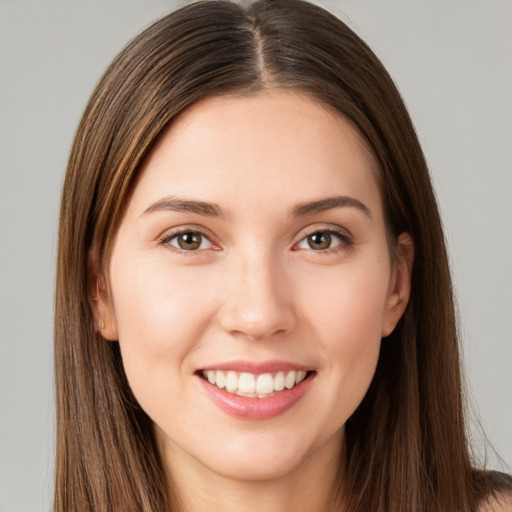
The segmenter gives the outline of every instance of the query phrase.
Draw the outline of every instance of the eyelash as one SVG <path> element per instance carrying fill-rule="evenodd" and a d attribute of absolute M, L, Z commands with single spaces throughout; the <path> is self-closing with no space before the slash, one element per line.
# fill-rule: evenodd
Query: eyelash
<path fill-rule="evenodd" d="M 348 250 L 353 246 L 354 242 L 350 235 L 339 229 L 330 227 L 323 229 L 315 229 L 306 234 L 294 245 L 292 250 L 309 250 L 314 253 L 325 254 L 331 254 L 343 250 Z M 170 242 L 182 235 L 190 234 L 193 235 L 198 235 L 202 238 L 201 245 L 205 238 L 214 248 L 215 246 L 208 235 L 199 229 L 184 228 L 167 234 L 158 239 L 158 244 L 162 246 L 172 247 L 172 250 L 183 253 L 195 253 L 201 250 L 206 250 L 198 248 L 191 250 L 171 246 Z M 340 242 L 334 246 L 323 249 L 317 250 L 311 249 L 302 249 L 298 247 L 301 243 L 306 241 L 309 237 L 316 234 L 325 234 L 336 237 Z"/>
<path fill-rule="evenodd" d="M 314 253 L 323 254 L 332 254 L 341 251 L 345 251 L 349 249 L 353 246 L 354 242 L 351 236 L 344 231 L 332 227 L 321 229 L 315 229 L 304 235 L 299 242 L 294 245 L 294 250 L 309 250 Z M 298 248 L 298 245 L 306 241 L 310 237 L 316 234 L 325 234 L 336 237 L 339 241 L 335 246 L 320 250 Z"/>
<path fill-rule="evenodd" d="M 173 239 L 177 239 L 179 236 L 189 234 L 195 235 L 199 235 L 203 240 L 206 239 L 210 244 L 214 245 L 209 236 L 204 232 L 199 229 L 195 228 L 183 228 L 164 235 L 158 240 L 159 245 L 164 246 L 169 246 L 174 250 L 181 253 L 191 253 L 198 252 L 198 249 L 194 250 L 189 250 L 172 246 L 171 247 L 170 243 Z M 200 242 L 203 243 L 203 241 Z"/>

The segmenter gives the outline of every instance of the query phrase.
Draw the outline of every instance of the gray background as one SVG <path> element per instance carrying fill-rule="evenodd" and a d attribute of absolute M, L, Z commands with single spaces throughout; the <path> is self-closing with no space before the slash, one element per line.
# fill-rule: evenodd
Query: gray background
<path fill-rule="evenodd" d="M 176 5 L 172 0 L 86 0 L 0 0 L 0 212 L 1 234 L 0 273 L 0 512 L 50 511 L 52 488 L 53 427 L 52 344 L 53 285 L 59 194 L 74 129 L 94 85 L 109 61 L 135 33 Z M 508 0 L 407 0 L 326 0 L 322 3 L 348 22 L 375 50 L 396 80 L 413 117 L 431 167 L 447 231 L 459 301 L 467 372 L 479 416 L 491 442 L 507 462 L 512 464 L 512 404 L 510 398 L 512 382 L 512 2 Z M 499 467 L 498 458 L 490 453 L 490 466 Z"/>

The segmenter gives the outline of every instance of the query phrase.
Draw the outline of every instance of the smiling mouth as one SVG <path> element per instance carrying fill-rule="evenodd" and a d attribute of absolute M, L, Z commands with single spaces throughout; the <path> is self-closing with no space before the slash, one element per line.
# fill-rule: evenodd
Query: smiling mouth
<path fill-rule="evenodd" d="M 283 391 L 292 389 L 299 384 L 312 375 L 315 371 L 294 370 L 269 373 L 255 374 L 247 372 L 243 372 L 216 370 L 204 370 L 197 373 L 205 380 L 206 380 L 212 385 L 231 394 L 251 398 L 266 398 L 271 397 Z"/>

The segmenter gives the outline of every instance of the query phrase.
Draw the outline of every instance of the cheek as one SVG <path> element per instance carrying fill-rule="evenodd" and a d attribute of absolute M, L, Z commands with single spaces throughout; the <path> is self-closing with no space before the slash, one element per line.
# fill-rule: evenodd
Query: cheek
<path fill-rule="evenodd" d="M 197 276 L 191 268 L 189 272 L 176 272 L 167 264 L 139 258 L 138 263 L 130 266 L 121 264 L 113 265 L 112 280 L 115 314 L 118 324 L 120 341 L 132 340 L 137 343 L 151 345 L 153 349 L 165 353 L 169 349 L 180 349 L 179 341 L 186 344 L 193 335 L 194 331 L 202 328 L 198 318 L 207 319 L 208 299 L 207 294 L 199 293 L 201 287 L 197 285 Z"/>
<path fill-rule="evenodd" d="M 336 343 L 336 340 L 344 340 L 350 345 L 354 343 L 358 345 L 365 340 L 380 340 L 382 322 L 386 309 L 390 270 L 386 262 L 377 261 L 354 265 L 341 266 L 333 272 L 327 273 L 323 276 L 316 275 L 314 282 L 308 283 L 305 288 L 318 290 L 313 296 L 304 290 L 304 302 L 309 303 L 307 308 L 310 312 L 310 324 L 324 330 L 333 343 L 342 351 L 344 343 Z"/>
<path fill-rule="evenodd" d="M 194 284 L 197 278 L 192 272 L 172 272 L 168 265 L 139 258 L 139 263 L 129 266 L 120 261 L 113 261 L 111 279 L 115 313 L 119 335 L 119 342 L 126 374 L 129 382 L 138 400 L 143 403 L 148 400 L 156 388 L 166 394 L 180 387 L 182 374 L 190 370 L 183 361 L 197 348 L 197 341 L 208 324 L 212 308 L 207 294 L 201 294 L 199 287 Z"/>
<path fill-rule="evenodd" d="M 385 312 L 388 284 L 388 270 L 384 265 L 367 266 L 360 271 L 352 267 L 349 272 L 341 272 L 337 278 L 326 280 L 320 288 L 324 291 L 314 300 L 310 300 L 311 307 L 309 324 L 312 330 L 311 337 L 319 341 L 319 347 L 326 361 L 325 375 L 330 401 L 336 405 L 333 409 L 338 424 L 344 423 L 357 407 L 364 397 L 374 375 L 380 351 L 383 312 Z"/>

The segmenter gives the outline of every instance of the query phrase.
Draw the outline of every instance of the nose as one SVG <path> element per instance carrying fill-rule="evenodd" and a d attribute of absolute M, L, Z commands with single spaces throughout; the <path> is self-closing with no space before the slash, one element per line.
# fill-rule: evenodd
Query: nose
<path fill-rule="evenodd" d="M 222 329 L 234 336 L 254 340 L 261 340 L 289 333 L 294 329 L 296 322 L 296 314 L 292 299 L 293 295 L 291 284 L 288 279 L 286 270 L 279 264 L 277 259 L 268 254 L 266 257 L 258 256 L 239 258 L 230 264 L 225 284 L 226 296 L 220 312 L 220 321 Z"/>

